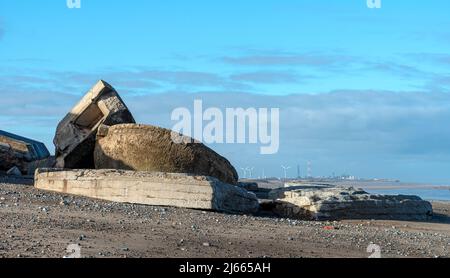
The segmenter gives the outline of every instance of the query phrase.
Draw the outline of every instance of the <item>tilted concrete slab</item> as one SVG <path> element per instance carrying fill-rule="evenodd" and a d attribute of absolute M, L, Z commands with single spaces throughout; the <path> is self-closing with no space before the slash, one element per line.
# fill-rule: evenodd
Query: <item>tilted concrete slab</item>
<path fill-rule="evenodd" d="M 33 174 L 35 168 L 29 166 L 34 162 L 45 160 L 50 157 L 50 154 L 46 147 L 43 143 L 27 138 L 0 130 L 0 171 L 7 171 L 16 166 L 20 170 L 22 174 Z"/>
<path fill-rule="evenodd" d="M 58 125 L 55 136 L 54 141 L 56 149 L 56 167 L 73 169 L 78 168 L 94 168 L 93 154 L 98 127 L 103 124 L 110 126 L 121 123 L 135 123 L 134 118 L 114 88 L 104 81 L 100 80 L 65 117 Z"/>
<path fill-rule="evenodd" d="M 235 213 L 255 213 L 259 208 L 258 200 L 255 195 L 239 187 L 222 182 L 212 177 L 173 173 L 141 172 L 118 170 L 72 170 L 50 169 L 37 169 L 35 176 L 35 187 L 39 189 L 118 202 L 151 205 L 181 207 Z"/>

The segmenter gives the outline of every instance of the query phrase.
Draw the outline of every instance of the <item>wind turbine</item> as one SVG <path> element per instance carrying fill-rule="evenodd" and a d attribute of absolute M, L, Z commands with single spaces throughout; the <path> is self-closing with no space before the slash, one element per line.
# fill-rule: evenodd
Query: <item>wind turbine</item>
<path fill-rule="evenodd" d="M 254 167 L 247 167 L 246 169 L 249 173 L 249 178 L 252 178 L 252 174 L 254 169 Z"/>
<path fill-rule="evenodd" d="M 244 177 L 246 180 L 247 176 L 247 168 L 242 168 L 241 166 L 241 170 L 242 170 L 244 174 Z"/>
<path fill-rule="evenodd" d="M 307 176 L 310 180 L 312 177 L 312 163 L 313 162 L 309 161 L 307 163 Z"/>
<path fill-rule="evenodd" d="M 284 173 L 285 181 L 287 178 L 287 169 L 288 171 L 291 167 L 289 166 L 285 166 L 281 165 L 281 167 L 284 171 Z"/>

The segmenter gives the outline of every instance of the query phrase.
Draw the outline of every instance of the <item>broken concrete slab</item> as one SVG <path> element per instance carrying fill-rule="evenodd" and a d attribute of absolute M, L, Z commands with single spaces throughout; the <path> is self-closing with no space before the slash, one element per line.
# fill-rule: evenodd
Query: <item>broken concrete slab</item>
<path fill-rule="evenodd" d="M 22 176 L 22 174 L 18 167 L 16 166 L 13 167 L 6 172 L 7 175 L 14 176 Z"/>
<path fill-rule="evenodd" d="M 259 187 L 258 188 L 258 183 L 254 182 L 238 182 L 238 184 L 237 185 L 242 188 L 248 191 L 258 191 Z"/>
<path fill-rule="evenodd" d="M 21 173 L 22 174 L 27 175 L 34 174 L 34 169 L 30 169 L 30 164 L 39 160 L 44 160 L 51 156 L 44 143 L 0 130 L 0 171 L 7 171 L 16 166 Z"/>
<path fill-rule="evenodd" d="M 351 187 L 301 186 L 297 187 L 284 188 L 272 190 L 269 194 L 269 198 L 274 199 L 274 212 L 283 217 L 320 220 L 361 219 L 425 220 L 429 219 L 433 213 L 432 205 L 428 202 L 416 196 L 409 196 L 399 195 L 397 196 L 369 194 L 361 189 L 356 189 Z"/>
<path fill-rule="evenodd" d="M 41 160 L 37 160 L 33 161 L 28 164 L 28 175 L 34 176 L 35 170 L 39 168 L 51 168 L 55 167 L 56 161 L 55 157 L 53 156 L 48 156 L 50 157 Z"/>
<path fill-rule="evenodd" d="M 56 149 L 56 167 L 73 169 L 74 168 L 94 168 L 93 151 L 94 151 L 97 129 L 101 124 L 112 125 L 123 123 L 134 123 L 135 121 L 132 115 L 114 88 L 104 81 L 100 80 L 65 117 L 58 125 L 55 136 L 54 141 Z"/>
<path fill-rule="evenodd" d="M 39 189 L 118 202 L 150 205 L 182 207 L 189 208 L 211 210 L 234 213 L 255 213 L 259 207 L 258 201 L 255 195 L 236 186 L 224 183 L 212 177 L 173 173 L 140 172 L 119 170 L 73 170 L 69 171 L 61 169 L 37 169 L 35 176 L 35 187 Z"/>
<path fill-rule="evenodd" d="M 121 124 L 110 127 L 102 126 L 101 130 L 98 134 L 94 157 L 96 169 L 118 169 L 142 171 L 170 172 L 175 173 L 187 173 L 206 176 L 212 176 L 226 183 L 237 185 L 238 175 L 235 169 L 227 159 L 221 156 L 203 144 L 189 140 L 181 140 L 179 143 L 172 140 L 173 132 L 167 129 L 153 126 L 132 124 Z"/>

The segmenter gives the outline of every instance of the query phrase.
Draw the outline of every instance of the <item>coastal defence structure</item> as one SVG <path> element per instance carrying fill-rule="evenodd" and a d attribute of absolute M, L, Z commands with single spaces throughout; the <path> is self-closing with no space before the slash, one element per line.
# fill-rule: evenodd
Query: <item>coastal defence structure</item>
<path fill-rule="evenodd" d="M 4 131 L 0 130 L 0 171 L 12 173 L 16 175 L 34 175 L 34 170 L 40 166 L 49 166 L 51 162 L 50 154 L 44 143 L 39 142 L 34 140 Z"/>

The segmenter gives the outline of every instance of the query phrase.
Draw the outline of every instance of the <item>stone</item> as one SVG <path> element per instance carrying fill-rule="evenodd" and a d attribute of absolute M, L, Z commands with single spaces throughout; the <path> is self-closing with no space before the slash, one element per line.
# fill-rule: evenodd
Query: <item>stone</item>
<path fill-rule="evenodd" d="M 131 113 L 114 88 L 104 81 L 100 80 L 63 119 L 58 125 L 54 140 L 56 160 L 56 167 L 72 169 L 77 168 L 94 168 L 93 152 L 95 147 L 96 136 L 98 128 L 102 123 L 110 126 L 121 123 L 134 123 L 135 121 Z"/>
<path fill-rule="evenodd" d="M 254 182 L 240 182 L 239 181 L 238 186 L 246 190 L 251 191 L 258 191 L 259 187 L 258 188 L 258 183 Z"/>
<path fill-rule="evenodd" d="M 259 208 L 258 200 L 254 194 L 236 186 L 222 182 L 215 178 L 188 174 L 148 172 L 117 170 L 88 170 L 38 169 L 35 175 L 35 187 L 38 189 L 99 199 L 123 203 L 142 204 L 147 205 L 180 207 L 234 213 L 256 213 Z"/>
<path fill-rule="evenodd" d="M 52 168 L 55 166 L 56 162 L 55 158 L 54 156 L 50 156 L 44 159 L 38 160 L 33 161 L 28 164 L 28 171 L 29 175 L 33 175 L 34 177 L 34 173 L 37 168 Z"/>
<path fill-rule="evenodd" d="M 182 142 L 176 142 L 172 140 L 173 132 L 167 129 L 153 126 L 132 124 L 121 124 L 107 128 L 102 125 L 102 134 L 98 134 L 94 155 L 95 165 L 96 169 L 119 169 L 141 171 L 149 171 L 179 173 L 188 173 L 198 175 L 215 177 L 225 183 L 236 185 L 238 180 L 238 175 L 235 169 L 228 160 L 218 154 L 203 144 L 189 140 L 182 140 Z"/>
<path fill-rule="evenodd" d="M 0 171 L 6 172 L 15 167 L 23 174 L 28 175 L 33 175 L 35 170 L 34 163 L 41 160 L 47 160 L 50 156 L 50 154 L 46 147 L 43 143 L 27 138 L 17 135 L 0 130 Z"/>
<path fill-rule="evenodd" d="M 356 189 L 352 187 L 301 186 L 271 190 L 269 197 L 275 201 L 273 208 L 274 212 L 282 217 L 303 219 L 326 220 L 355 219 L 422 220 L 427 220 L 432 216 L 433 212 L 432 205 L 428 202 L 416 196 L 412 196 L 398 195 L 394 196 L 388 195 L 378 195 L 370 194 L 361 189 Z"/>
<path fill-rule="evenodd" d="M 18 167 L 16 166 L 13 167 L 9 170 L 8 170 L 6 174 L 8 175 L 17 176 L 22 176 L 22 174 Z"/>

